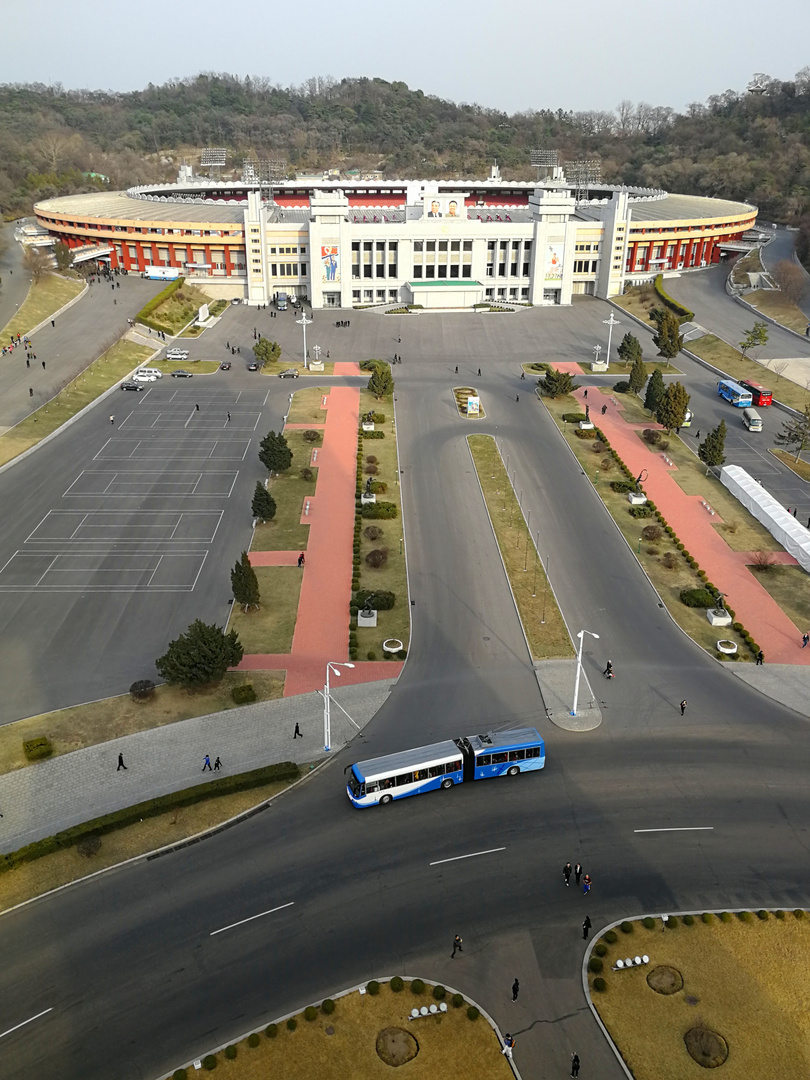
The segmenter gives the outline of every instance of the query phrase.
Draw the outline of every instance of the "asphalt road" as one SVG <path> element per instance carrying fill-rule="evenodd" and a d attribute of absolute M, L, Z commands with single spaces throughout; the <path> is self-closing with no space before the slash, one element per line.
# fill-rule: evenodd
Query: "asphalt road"
<path fill-rule="evenodd" d="M 397 367 L 397 410 L 414 620 L 410 661 L 388 702 L 363 733 L 363 742 L 252 821 L 171 856 L 118 870 L 22 909 L 0 919 L 2 1030 L 50 1008 L 54 1011 L 3 1039 L 4 1077 L 151 1077 L 282 1012 L 359 981 L 402 971 L 444 981 L 476 995 L 505 1027 L 521 1036 L 516 1059 L 533 1078 L 562 1076 L 571 1046 L 587 1045 L 592 1076 L 620 1076 L 583 1005 L 579 974 L 582 911 L 588 910 L 595 926 L 626 914 L 706 907 L 797 906 L 806 902 L 810 871 L 805 855 L 810 738 L 806 721 L 748 689 L 698 650 L 661 611 L 643 575 L 548 419 L 521 386 L 513 365 L 503 363 L 480 380 L 488 419 L 475 427 L 503 439 L 517 466 L 569 625 L 603 635 L 585 659 L 606 703 L 604 725 L 583 737 L 547 724 L 465 445 L 466 427 L 451 403 L 455 374 L 434 356 Z M 365 813 L 352 810 L 345 796 L 342 767 L 353 759 L 433 738 L 507 724 L 531 718 L 547 738 L 547 766 L 542 774 L 435 794 Z M 561 886 L 560 869 L 568 859 L 581 861 L 595 880 L 589 901 Z M 510 1003 L 507 988 L 516 974 L 533 989 L 522 1014 Z M 597 682 L 608 649 L 619 673 L 613 683 Z M 457 931 L 466 939 L 463 959 L 449 960 L 450 942 Z M 215 935 L 211 932 L 286 904 L 293 905 Z M 478 857 L 431 867 L 438 860 L 502 847 Z M 636 829 L 697 828 L 713 831 L 639 834 Z M 675 704 L 686 694 L 690 707 L 682 720 Z"/>
<path fill-rule="evenodd" d="M 18 308 L 24 301 L 30 286 L 30 275 L 25 272 L 22 262 L 22 249 L 14 238 L 14 230 L 17 223 L 0 223 L 0 277 L 0 330 L 14 317 Z"/>

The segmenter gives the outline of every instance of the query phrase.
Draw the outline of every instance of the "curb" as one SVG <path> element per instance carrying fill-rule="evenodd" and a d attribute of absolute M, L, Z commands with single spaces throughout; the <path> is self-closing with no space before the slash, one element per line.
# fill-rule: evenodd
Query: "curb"
<path fill-rule="evenodd" d="M 259 1028 L 250 1029 L 229 1042 L 209 1050 L 201 1056 L 220 1053 L 228 1046 L 242 1041 L 254 1033 L 262 1034 L 271 1023 L 278 1025 L 285 1023 L 289 1019 L 298 1015 L 311 1005 L 319 1008 L 322 1001 L 328 998 L 335 1001 L 354 993 L 359 993 L 368 983 L 362 982 L 321 999 L 318 1003 L 312 1002 L 267 1022 Z M 486 1010 L 472 999 L 455 988 L 442 983 L 449 994 L 461 994 L 464 1000 L 478 1009 L 480 1016 L 486 1020 L 497 1036 L 502 1047 L 503 1039 L 496 1023 Z M 197 1068 L 194 1063 L 202 1058 L 191 1060 L 183 1065 L 174 1067 L 193 1071 Z M 523 1080 L 511 1057 L 506 1058 L 517 1080 Z M 404 981 L 411 982 L 420 976 L 403 975 L 398 976 Z M 386 976 L 373 980 L 381 983 L 389 983 L 394 976 Z M 162 1073 L 157 1080 L 171 1080 L 171 1074 Z"/>

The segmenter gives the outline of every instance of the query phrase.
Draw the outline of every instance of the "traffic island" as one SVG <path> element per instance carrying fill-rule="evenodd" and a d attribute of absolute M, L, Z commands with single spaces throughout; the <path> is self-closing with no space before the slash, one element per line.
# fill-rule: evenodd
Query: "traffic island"
<path fill-rule="evenodd" d="M 754 911 L 692 913 L 625 921 L 603 932 L 586 956 L 584 973 L 590 1004 L 635 1080 L 691 1080 L 700 1075 L 695 1066 L 710 1069 L 721 1067 L 723 1080 L 775 1080 L 802 1073 L 810 1034 L 810 1021 L 805 1004 L 807 964 L 810 959 L 810 917 L 802 908 L 793 912 L 760 910 Z"/>
<path fill-rule="evenodd" d="M 453 391 L 457 411 L 462 418 L 469 419 L 483 419 L 486 415 L 477 389 L 470 387 L 455 387 Z"/>

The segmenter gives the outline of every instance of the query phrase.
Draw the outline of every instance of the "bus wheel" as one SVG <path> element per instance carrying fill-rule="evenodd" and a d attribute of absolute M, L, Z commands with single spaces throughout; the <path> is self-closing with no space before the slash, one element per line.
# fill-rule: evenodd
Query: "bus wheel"
<path fill-rule="evenodd" d="M 453 786 L 453 782 L 450 778 L 445 778 L 441 783 L 441 787 L 444 789 L 448 789 Z"/>
<path fill-rule="evenodd" d="M 381 796 L 379 801 L 381 805 L 389 804 L 392 800 L 392 796 L 388 794 Z"/>
<path fill-rule="evenodd" d="M 520 770 L 518 766 L 511 766 L 507 771 L 507 775 L 511 776 L 515 776 L 519 774 Z"/>

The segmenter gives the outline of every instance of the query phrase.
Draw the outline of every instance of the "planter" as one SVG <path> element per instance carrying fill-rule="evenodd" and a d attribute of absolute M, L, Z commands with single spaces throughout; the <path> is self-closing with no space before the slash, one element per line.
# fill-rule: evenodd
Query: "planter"
<path fill-rule="evenodd" d="M 397 653 L 403 649 L 403 643 L 398 639 L 391 638 L 383 642 L 383 649 L 384 653 L 391 654 Z"/>
<path fill-rule="evenodd" d="M 647 500 L 647 496 L 642 493 L 632 491 L 628 493 L 628 500 L 632 506 L 640 506 L 646 504 Z"/>
<path fill-rule="evenodd" d="M 727 639 L 722 639 L 716 642 L 717 651 L 726 655 L 734 655 L 738 652 L 738 647 L 736 643 Z"/>

